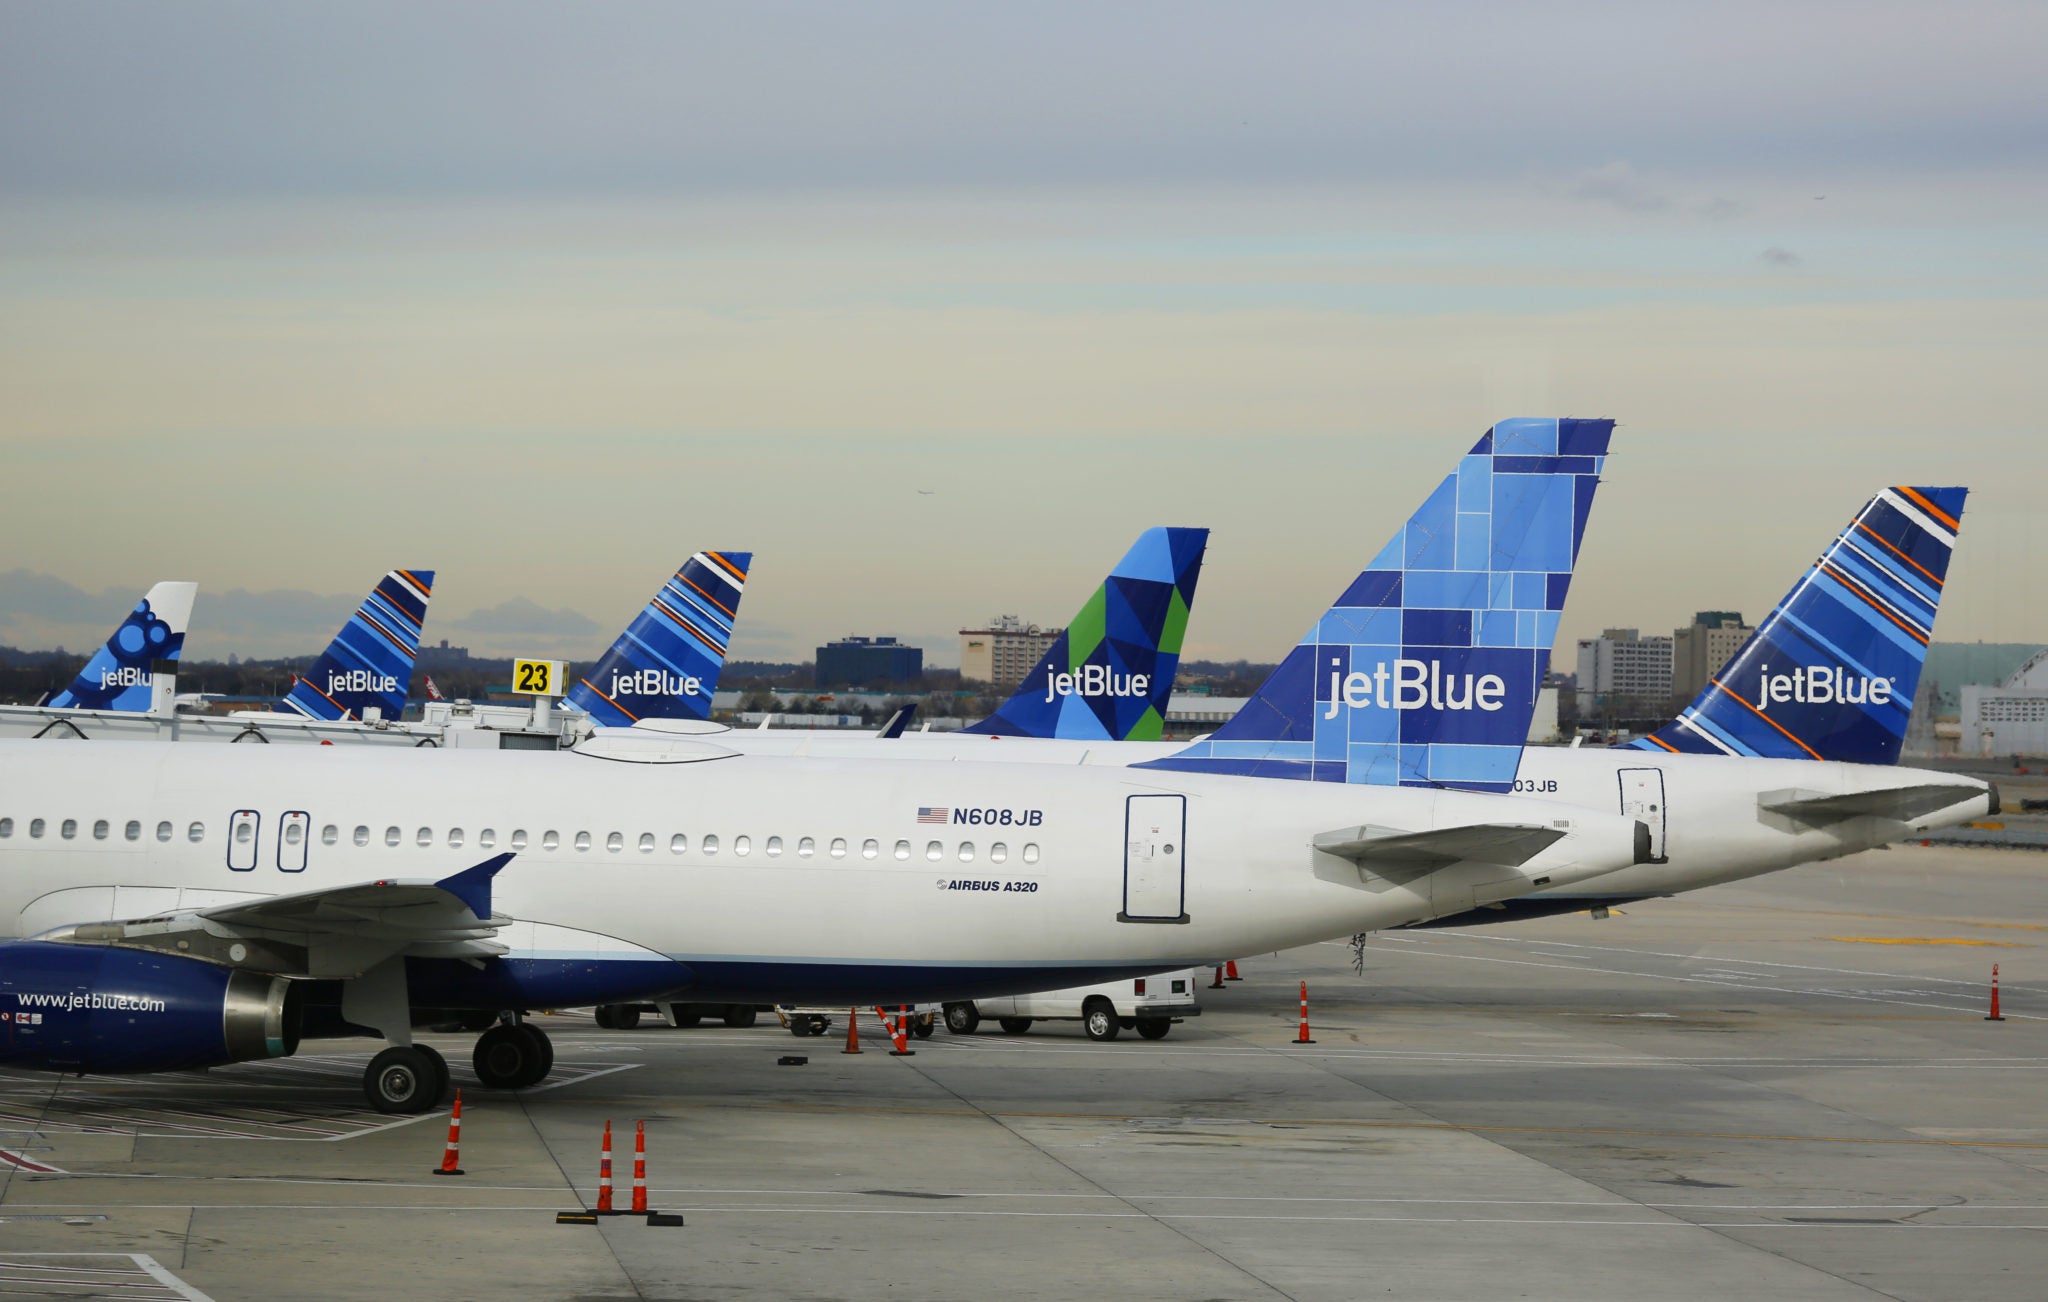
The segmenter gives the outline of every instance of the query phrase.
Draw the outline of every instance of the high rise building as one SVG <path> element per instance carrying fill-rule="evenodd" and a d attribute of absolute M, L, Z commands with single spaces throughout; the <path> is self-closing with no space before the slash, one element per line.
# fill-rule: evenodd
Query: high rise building
<path fill-rule="evenodd" d="M 909 682 L 922 678 L 922 649 L 900 643 L 893 637 L 849 637 L 817 648 L 814 669 L 814 681 L 817 688 L 857 687 Z"/>
<path fill-rule="evenodd" d="M 1661 704 L 1672 695 L 1672 638 L 1659 636 L 1641 637 L 1637 628 L 1609 628 L 1596 639 L 1581 639 L 1577 645 L 1577 678 L 1581 717 L 1604 714 L 1606 704 L 1623 700 Z"/>
<path fill-rule="evenodd" d="M 1038 628 L 1010 614 L 994 617 L 986 629 L 960 629 L 962 681 L 987 682 L 997 691 L 1012 691 L 1045 654 L 1063 630 Z"/>
<path fill-rule="evenodd" d="M 1738 612 L 1703 611 L 1697 613 L 1691 625 L 1675 630 L 1672 639 L 1672 694 L 1690 700 L 1705 688 L 1710 678 L 1728 662 L 1754 632 Z"/>

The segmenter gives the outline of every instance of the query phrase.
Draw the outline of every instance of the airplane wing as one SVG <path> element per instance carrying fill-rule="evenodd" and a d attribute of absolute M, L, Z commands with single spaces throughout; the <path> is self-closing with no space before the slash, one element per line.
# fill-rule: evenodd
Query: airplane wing
<path fill-rule="evenodd" d="M 1362 871 L 1399 885 L 1457 862 L 1471 862 L 1518 868 L 1567 834 L 1565 830 L 1537 824 L 1475 824 L 1417 832 L 1362 826 L 1318 834 L 1312 841 L 1316 850 L 1355 862 Z"/>
<path fill-rule="evenodd" d="M 50 939 L 149 949 L 282 976 L 332 979 L 356 976 L 392 956 L 480 959 L 507 951 L 493 936 L 513 919 L 493 913 L 489 895 L 493 876 L 514 857 L 507 852 L 440 881 L 385 879 L 237 902 L 175 914 L 74 926 L 50 935 Z"/>
<path fill-rule="evenodd" d="M 1860 817 L 1880 817 L 1907 823 L 1983 794 L 1983 789 L 1957 784 L 1924 784 L 1834 795 L 1825 795 L 1799 789 L 1759 793 L 1759 809 L 1819 826 Z"/>

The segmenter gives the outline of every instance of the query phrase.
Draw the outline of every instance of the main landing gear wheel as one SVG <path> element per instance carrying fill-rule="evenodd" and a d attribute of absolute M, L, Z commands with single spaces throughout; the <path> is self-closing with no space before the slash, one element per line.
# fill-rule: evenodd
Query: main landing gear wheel
<path fill-rule="evenodd" d="M 518 1089 L 530 1087 L 545 1077 L 552 1065 L 552 1046 L 545 1034 L 525 1024 L 497 1025 L 479 1037 L 472 1056 L 472 1065 L 479 1080 L 486 1087 L 500 1089 Z"/>
<path fill-rule="evenodd" d="M 364 1075 L 364 1093 L 373 1108 L 386 1114 L 417 1114 L 426 1112 L 438 1105 L 446 1079 L 445 1063 L 436 1064 L 437 1054 L 432 1057 L 418 1048 L 395 1046 L 385 1049 L 373 1058 Z"/>
<path fill-rule="evenodd" d="M 943 1010 L 945 1023 L 949 1032 L 957 1034 L 973 1034 L 981 1021 L 978 1011 L 971 1002 L 954 1002 L 945 1004 Z"/>
<path fill-rule="evenodd" d="M 1107 1000 L 1095 999 L 1084 1006 L 1083 1015 L 1084 1032 L 1089 1039 L 1099 1041 L 1115 1040 L 1120 1032 L 1121 1026 L 1114 1008 Z"/>
<path fill-rule="evenodd" d="M 436 1072 L 437 1080 L 434 1095 L 436 1103 L 447 1097 L 451 1083 L 450 1070 L 445 1058 L 439 1051 L 428 1045 L 418 1044 L 413 1047 L 428 1059 Z"/>

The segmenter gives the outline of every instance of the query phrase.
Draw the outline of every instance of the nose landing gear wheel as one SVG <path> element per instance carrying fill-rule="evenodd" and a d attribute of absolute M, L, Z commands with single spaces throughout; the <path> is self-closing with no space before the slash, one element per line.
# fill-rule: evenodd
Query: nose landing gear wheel
<path fill-rule="evenodd" d="M 394 1046 L 381 1052 L 373 1058 L 364 1075 L 365 1096 L 373 1108 L 386 1114 L 420 1114 L 438 1105 L 445 1078 L 445 1064 L 437 1071 L 435 1060 L 417 1048 Z"/>
<path fill-rule="evenodd" d="M 546 1075 L 552 1064 L 552 1046 L 545 1034 L 523 1024 L 495 1026 L 479 1037 L 472 1056 L 472 1065 L 481 1083 L 489 1088 L 506 1089 L 526 1088 L 537 1083 Z"/>

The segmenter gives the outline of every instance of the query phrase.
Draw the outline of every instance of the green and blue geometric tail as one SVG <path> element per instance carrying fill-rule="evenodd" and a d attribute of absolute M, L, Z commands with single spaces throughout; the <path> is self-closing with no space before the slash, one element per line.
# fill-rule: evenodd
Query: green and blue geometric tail
<path fill-rule="evenodd" d="M 153 675 L 161 670 L 172 672 L 181 652 L 197 588 L 196 582 L 168 581 L 155 584 L 68 686 L 43 702 L 46 706 L 130 712 L 146 712 L 151 705 Z"/>
<path fill-rule="evenodd" d="M 1641 750 L 1828 760 L 1887 765 L 1898 762 L 1967 496 L 1965 487 L 1897 487 L 1886 488 L 1871 499 L 1689 707 L 1662 729 L 1627 745 Z"/>
<path fill-rule="evenodd" d="M 702 720 L 708 718 L 751 563 L 751 552 L 701 551 L 691 556 L 651 599 L 592 670 L 574 683 L 564 703 L 589 714 L 596 725 L 624 727 L 646 718 Z"/>
<path fill-rule="evenodd" d="M 1154 527 L 1143 533 L 1005 704 L 989 717 L 963 731 L 991 735 L 1123 741 L 1151 741 L 1160 739 L 1209 532 L 1205 529 Z"/>
<path fill-rule="evenodd" d="M 298 678 L 282 705 L 312 719 L 338 721 L 363 719 L 367 710 L 377 708 L 385 720 L 402 717 L 435 572 L 416 569 L 394 569 L 381 580 L 306 674 Z"/>
<path fill-rule="evenodd" d="M 1512 787 L 1613 431 L 1612 420 L 1519 419 L 1500 422 L 1482 438 L 1233 718 L 1204 740 L 1146 767 L 1386 786 L 1437 786 L 1499 792 Z"/>

